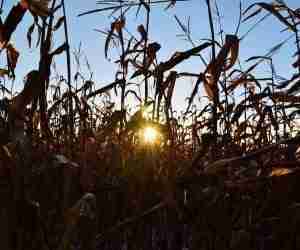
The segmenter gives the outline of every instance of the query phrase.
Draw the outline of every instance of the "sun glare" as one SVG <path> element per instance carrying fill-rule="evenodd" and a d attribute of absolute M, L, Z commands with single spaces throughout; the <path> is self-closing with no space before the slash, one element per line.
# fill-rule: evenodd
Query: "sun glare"
<path fill-rule="evenodd" d="M 145 143 L 151 144 L 155 143 L 158 139 L 159 135 L 158 131 L 155 128 L 151 127 L 146 127 L 145 129 L 144 127 L 142 134 L 143 132 L 143 138 Z"/>

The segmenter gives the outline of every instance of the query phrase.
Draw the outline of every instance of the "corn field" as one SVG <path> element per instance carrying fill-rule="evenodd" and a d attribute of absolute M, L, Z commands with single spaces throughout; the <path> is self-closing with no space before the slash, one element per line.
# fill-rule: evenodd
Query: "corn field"
<path fill-rule="evenodd" d="M 208 15 L 207 26 L 210 36 L 197 41 L 193 37 L 189 20 L 185 22 L 175 15 L 173 20 L 186 43 L 186 50 L 174 51 L 171 56 L 162 59 L 157 56 L 164 46 L 151 38 L 152 8 L 159 8 L 162 13 L 193 0 L 95 0 L 96 8 L 85 12 L 79 10 L 78 18 L 105 16 L 111 21 L 110 25 L 97 30 L 105 41 L 102 55 L 116 65 L 115 80 L 99 88 L 93 80 L 91 70 L 88 78 L 81 70 L 81 64 L 89 64 L 80 57 L 80 49 L 72 53 L 66 8 L 72 1 L 56 0 L 20 0 L 0 18 L 0 48 L 4 62 L 0 69 L 1 98 L 0 103 L 0 249 L 7 250 L 206 250 L 248 250 L 300 249 L 300 199 L 298 195 L 300 171 L 300 8 L 292 8 L 283 1 L 257 2 L 247 6 L 238 1 L 239 13 L 234 33 L 224 33 L 217 0 L 200 0 Z M 247 68 L 240 59 L 241 42 L 268 17 L 272 20 L 275 28 L 282 33 L 283 40 L 277 45 L 270 43 L 269 51 L 263 55 L 254 55 L 247 59 Z M 18 39 L 27 39 L 29 48 L 38 47 L 37 69 L 33 69 L 24 76 L 24 85 L 20 92 L 15 92 L 13 86 L 21 52 L 18 48 Z M 294 56 L 288 59 L 293 72 L 289 78 L 279 77 L 273 57 L 288 43 L 293 45 Z M 179 111 L 174 108 L 176 86 L 192 80 L 194 84 L 190 89 L 186 107 Z M 11 38 L 25 15 L 32 15 L 33 21 L 23 37 L 16 37 L 16 44 L 11 43 Z M 199 62 L 199 72 L 184 72 L 179 70 L 181 65 L 196 58 Z M 55 75 L 55 58 L 65 58 L 65 74 Z M 136 14 L 143 23 L 134 23 L 135 31 L 128 27 L 128 19 Z M 55 48 L 54 43 L 59 31 L 63 33 L 63 43 Z M 239 31 L 246 22 L 250 28 L 245 34 Z M 257 73 L 262 64 L 268 69 L 263 75 Z M 6 1 L 1 0 L 1 10 L 6 9 Z"/>

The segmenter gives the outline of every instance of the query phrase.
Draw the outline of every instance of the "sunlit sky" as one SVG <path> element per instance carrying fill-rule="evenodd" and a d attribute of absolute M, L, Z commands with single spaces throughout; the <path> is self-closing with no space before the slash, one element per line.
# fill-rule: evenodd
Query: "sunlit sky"
<path fill-rule="evenodd" d="M 82 50 L 90 63 L 93 73 L 93 79 L 96 83 L 96 88 L 103 86 L 113 81 L 115 77 L 116 65 L 114 65 L 113 60 L 110 62 L 104 58 L 104 49 L 105 37 L 93 29 L 100 29 L 104 30 L 110 27 L 110 20 L 105 13 L 98 13 L 87 16 L 77 17 L 77 15 L 87 10 L 99 8 L 95 0 L 70 0 L 66 2 L 66 8 L 68 16 L 70 40 L 72 50 L 76 49 L 82 42 Z M 175 13 L 184 23 L 190 15 L 191 23 L 192 37 L 197 44 L 201 44 L 201 39 L 210 38 L 206 5 L 204 0 L 191 0 L 187 2 L 179 3 L 175 7 L 164 12 L 164 5 L 153 8 L 150 15 L 150 37 L 151 41 L 156 41 L 160 43 L 162 47 L 158 55 L 158 61 L 163 61 L 168 59 L 176 50 L 179 51 L 190 49 L 191 45 L 177 36 L 181 32 L 174 18 Z M 269 17 L 242 41 L 240 51 L 240 58 L 244 69 L 248 66 L 244 62 L 248 57 L 256 55 L 264 55 L 270 48 L 291 35 L 287 32 L 280 32 L 284 27 L 278 20 L 273 17 Z M 22 23 L 14 34 L 12 39 L 16 47 L 21 53 L 20 59 L 16 71 L 17 78 L 15 84 L 15 90 L 20 89 L 23 85 L 22 79 L 29 71 L 38 67 L 38 48 L 29 49 L 26 36 L 27 30 L 32 22 L 32 18 L 28 12 L 25 17 Z M 222 17 L 222 23 L 223 29 L 227 34 L 234 33 L 238 21 L 239 5 L 239 0 L 217 0 Z M 291 40 L 282 50 L 279 54 L 274 57 L 277 73 L 285 77 L 290 76 L 293 72 L 291 56 L 293 55 L 295 47 L 293 46 L 294 40 Z M 191 79 L 185 79 L 177 82 L 173 104 L 177 109 L 185 109 L 187 104 L 185 98 L 188 97 L 192 90 L 193 83 Z M 177 68 L 180 71 L 187 71 L 195 73 L 199 73 L 203 68 L 199 58 L 195 58 Z M 135 11 L 133 11 L 126 21 L 128 29 L 134 33 L 138 24 L 144 23 L 144 13 L 142 11 L 137 19 L 135 16 Z M 65 72 L 66 68 L 65 57 L 61 55 L 56 60 L 60 72 Z M 257 18 L 242 24 L 239 34 L 240 36 L 244 34 L 254 22 Z M 55 34 L 55 47 L 62 44 L 64 38 L 61 31 Z M 6 16 L 8 11 L 17 1 L 5 1 L 5 6 L 3 16 Z M 285 2 L 292 7 L 300 7 L 300 0 L 286 0 Z M 243 0 L 243 10 L 255 1 L 250 0 Z M 267 69 L 262 67 L 259 72 L 262 73 Z M 82 70 L 88 75 L 84 64 Z M 33 45 L 37 36 L 33 36 Z M 76 68 L 73 67 L 73 74 Z"/>

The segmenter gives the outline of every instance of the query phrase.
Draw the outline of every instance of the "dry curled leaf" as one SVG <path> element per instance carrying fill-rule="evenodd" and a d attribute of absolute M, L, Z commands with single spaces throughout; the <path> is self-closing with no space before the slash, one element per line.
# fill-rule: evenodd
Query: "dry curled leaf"
<path fill-rule="evenodd" d="M 7 54 L 8 64 L 11 70 L 13 71 L 16 67 L 18 60 L 19 56 L 19 52 L 14 48 L 12 44 L 9 44 L 7 47 Z"/>
<path fill-rule="evenodd" d="M 225 71 L 229 69 L 234 65 L 236 61 L 238 56 L 239 46 L 239 40 L 237 36 L 235 35 L 226 35 L 225 43 L 219 52 L 215 60 L 210 62 L 206 69 L 204 73 L 206 82 L 205 82 L 207 94 L 210 99 L 213 99 L 214 97 L 218 97 L 218 82 L 222 71 Z"/>

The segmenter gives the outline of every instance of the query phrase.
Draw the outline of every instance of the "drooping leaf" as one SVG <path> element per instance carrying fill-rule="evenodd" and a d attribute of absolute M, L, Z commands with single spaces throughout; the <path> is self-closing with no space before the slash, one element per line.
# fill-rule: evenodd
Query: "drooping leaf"
<path fill-rule="evenodd" d="M 52 58 L 53 56 L 58 55 L 62 53 L 68 49 L 68 47 L 67 43 L 65 43 L 63 44 L 56 49 L 52 52 L 51 53 Z"/>
<path fill-rule="evenodd" d="M 257 80 L 253 74 L 248 73 L 248 74 L 243 73 L 237 78 L 232 80 L 230 85 L 227 88 L 227 90 L 229 93 L 233 91 L 239 86 L 243 85 L 249 89 L 252 90 L 252 89 L 255 90 L 255 85 L 260 89 L 261 89 L 261 85 L 259 81 Z"/>
<path fill-rule="evenodd" d="M 7 49 L 7 56 L 9 68 L 13 72 L 16 67 L 18 60 L 20 54 L 19 53 L 13 46 L 12 44 L 8 44 Z"/>
<path fill-rule="evenodd" d="M 192 56 L 194 56 L 201 52 L 203 50 L 211 46 L 211 43 L 210 42 L 206 42 L 189 50 L 182 52 L 177 52 L 168 60 L 159 64 L 156 69 L 156 71 L 159 71 L 164 72 L 170 70 L 175 67 L 175 66 L 188 59 Z"/>
<path fill-rule="evenodd" d="M 136 91 L 132 90 L 127 90 L 125 94 L 125 98 L 126 97 L 130 94 L 131 94 L 140 102 L 138 103 L 142 103 L 142 100 L 139 96 Z"/>
<path fill-rule="evenodd" d="M 59 18 L 53 28 L 54 31 L 58 30 L 64 23 L 65 21 L 65 17 L 63 16 Z"/>
<path fill-rule="evenodd" d="M 105 55 L 105 58 L 108 58 L 108 51 L 110 43 L 113 38 L 114 32 L 114 22 L 113 24 L 112 22 L 111 27 L 110 31 L 109 31 L 105 41 L 104 51 Z"/>
<path fill-rule="evenodd" d="M 185 113 L 186 114 L 188 113 L 191 106 L 193 102 L 195 97 L 198 92 L 199 87 L 201 82 L 204 81 L 204 75 L 202 74 L 201 73 L 199 78 L 198 78 L 194 88 L 190 97 L 189 98 L 188 106 Z"/>
<path fill-rule="evenodd" d="M 26 12 L 26 9 L 22 7 L 20 3 L 19 3 L 11 9 L 3 24 L 1 28 L 2 33 L 0 38 L 1 46 L 2 46 L 9 43 L 11 36 L 14 32 L 19 24 L 22 20 Z"/>
<path fill-rule="evenodd" d="M 250 72 L 254 70 L 259 64 L 259 62 L 256 62 L 256 63 L 249 67 L 246 71 L 242 72 L 241 73 L 239 76 L 231 81 L 231 85 L 228 86 L 228 90 L 231 91 L 232 91 L 238 86 L 242 84 L 246 84 L 248 81 L 248 77 L 251 76 Z M 231 75 L 237 71 L 238 70 L 233 70 L 235 71 L 232 71 L 230 75 Z"/>
<path fill-rule="evenodd" d="M 215 97 L 219 98 L 218 97 L 218 82 L 222 71 L 228 70 L 229 69 L 234 65 L 236 61 L 238 56 L 239 40 L 237 36 L 235 35 L 227 35 L 226 37 L 224 46 L 222 47 L 215 60 L 210 62 L 207 67 L 204 74 L 205 75 L 206 85 L 208 85 L 204 88 L 207 90 L 207 94 L 210 99 L 212 99 Z"/>
<path fill-rule="evenodd" d="M 27 33 L 27 37 L 28 43 L 29 48 L 31 48 L 32 37 L 33 31 L 34 33 L 35 23 L 33 23 L 29 28 Z"/>
<path fill-rule="evenodd" d="M 254 6 L 258 6 L 263 9 L 267 11 L 276 17 L 277 19 L 291 30 L 295 32 L 296 32 L 296 27 L 287 21 L 287 19 L 279 12 L 281 8 L 286 9 L 285 6 L 279 5 L 270 4 L 262 2 L 258 2 L 260 3 L 255 3 L 251 5 L 244 11 L 244 15 L 248 13 L 248 11 L 254 7 Z M 257 14 L 260 12 L 253 12 Z M 254 16 L 253 13 L 252 16 Z"/>
<path fill-rule="evenodd" d="M 106 92 L 107 92 L 112 89 L 119 85 L 121 85 L 123 82 L 122 78 L 121 80 L 116 80 L 116 81 L 109 84 L 93 92 L 88 95 L 87 96 L 86 98 L 88 99 L 93 97 L 97 95 L 100 95 Z"/>

